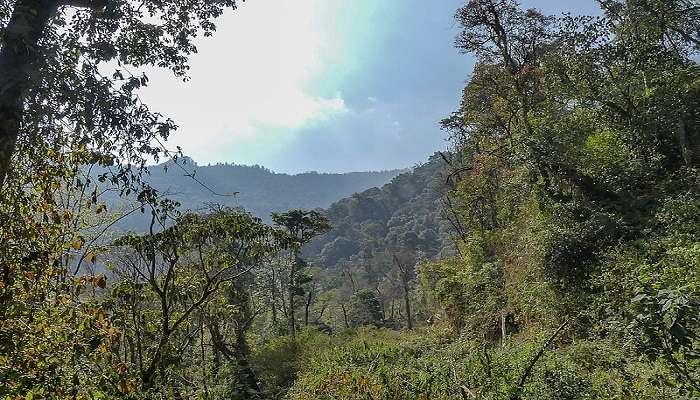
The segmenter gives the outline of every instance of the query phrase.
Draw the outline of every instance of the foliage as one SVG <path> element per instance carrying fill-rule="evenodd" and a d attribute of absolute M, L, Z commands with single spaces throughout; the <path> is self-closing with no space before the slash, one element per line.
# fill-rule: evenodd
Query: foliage
<path fill-rule="evenodd" d="M 111 350 L 120 337 L 108 313 L 109 303 L 102 296 L 108 279 L 94 268 L 108 227 L 113 223 L 115 217 L 106 210 L 99 195 L 86 181 L 80 166 L 95 161 L 97 154 L 75 143 L 58 142 L 53 145 L 31 148 L 20 146 L 16 152 L 23 168 L 8 175 L 0 194 L 0 267 L 3 272 L 0 287 L 0 361 L 0 396 L 9 398 L 33 396 L 37 398 L 67 397 L 84 398 L 91 396 L 114 397 L 134 397 L 139 387 L 138 378 L 114 357 Z"/>
<path fill-rule="evenodd" d="M 120 327 L 125 337 L 123 358 L 132 360 L 130 368 L 139 370 L 145 389 L 161 388 L 172 391 L 192 390 L 176 384 L 175 375 L 187 376 L 187 371 L 182 371 L 182 359 L 190 351 L 195 356 L 199 350 L 194 345 L 192 335 L 198 332 L 203 342 L 205 328 L 209 331 L 214 347 L 226 355 L 229 350 L 224 347 L 220 323 L 215 316 L 235 317 L 235 308 L 246 306 L 236 302 L 237 292 L 235 281 L 240 279 L 263 260 L 278 250 L 278 234 L 248 214 L 220 208 L 207 215 L 187 214 L 179 217 L 171 227 L 161 220 L 162 230 L 144 235 L 126 235 L 114 243 L 122 249 L 116 249 L 120 254 L 116 265 L 119 279 L 112 295 L 118 303 L 115 318 L 121 322 Z M 157 217 L 153 214 L 152 229 Z"/>
<path fill-rule="evenodd" d="M 350 326 L 354 328 L 369 325 L 380 326 L 382 322 L 382 315 L 380 299 L 378 298 L 377 293 L 369 289 L 362 289 L 352 295 L 348 303 L 348 319 Z"/>
<path fill-rule="evenodd" d="M 697 6 L 692 2 L 602 1 L 603 16 L 550 18 L 536 10 L 523 10 L 516 1 L 472 0 L 457 11 L 456 18 L 462 29 L 455 43 L 462 52 L 476 54 L 478 62 L 464 91 L 460 108 L 442 123 L 454 143 L 451 216 L 463 226 L 459 257 L 423 265 L 422 280 L 432 288 L 453 328 L 474 338 L 505 342 L 508 337 L 527 340 L 542 329 L 551 331 L 565 320 L 572 323 L 565 333 L 572 341 L 636 343 L 632 351 L 661 374 L 653 382 L 687 397 L 697 395 L 697 287 L 697 219 L 692 210 L 697 206 L 698 93 L 698 67 Z M 587 390 L 559 388 L 558 397 Z M 526 395 L 527 388 L 503 396 L 516 399 Z M 561 379 L 576 369 L 560 368 Z M 600 393 L 590 392 L 589 397 L 609 398 Z M 582 384 L 579 378 L 571 377 L 573 386 Z M 557 351 L 571 348 L 562 344 Z"/>
<path fill-rule="evenodd" d="M 0 205 L 0 353 L 0 398 L 138 398 L 142 383 L 136 371 L 129 368 L 114 351 L 122 337 L 110 312 L 111 301 L 106 294 L 107 276 L 94 272 L 105 269 L 99 265 L 110 227 L 121 217 L 107 211 L 102 199 L 106 189 L 125 194 L 135 193 L 138 205 L 134 211 L 161 207 L 154 191 L 142 182 L 142 170 L 149 158 L 156 159 L 166 153 L 161 144 L 175 128 L 175 123 L 153 112 L 138 100 L 137 91 L 148 83 L 146 75 L 129 73 L 128 68 L 157 65 L 185 78 L 187 56 L 196 50 L 191 41 L 199 34 L 210 35 L 215 28 L 212 21 L 235 2 L 145 2 L 140 5 L 127 1 L 0 1 Z M 102 169 L 97 177 L 91 172 Z"/>
<path fill-rule="evenodd" d="M 253 349 L 251 356 L 251 362 L 264 384 L 263 390 L 268 397 L 273 398 L 283 395 L 295 382 L 300 371 L 305 370 L 311 361 L 313 356 L 326 349 L 330 349 L 335 343 L 330 336 L 314 328 L 305 328 L 300 331 L 294 340 L 291 336 L 279 336 L 263 343 Z"/>
<path fill-rule="evenodd" d="M 401 174 L 380 189 L 371 189 L 335 203 L 325 212 L 333 228 L 304 248 L 304 255 L 325 267 L 328 275 L 321 289 L 329 294 L 331 306 L 323 322 L 330 325 L 349 327 L 349 300 L 356 292 L 367 289 L 376 294 L 380 302 L 381 324 L 410 327 L 415 321 L 429 318 L 433 310 L 425 304 L 425 297 L 415 291 L 415 265 L 426 258 L 432 259 L 451 254 L 454 250 L 449 222 L 443 218 L 443 210 L 435 204 L 441 204 L 446 165 L 440 154 L 435 154 L 424 164 L 416 166 L 412 171 Z"/>
<path fill-rule="evenodd" d="M 355 261 L 359 258 L 371 256 L 372 252 L 379 251 L 388 246 L 397 246 L 405 234 L 414 234 L 417 239 L 414 247 L 432 257 L 448 246 L 449 230 L 440 215 L 440 209 L 435 207 L 436 202 L 440 202 L 444 163 L 436 153 L 427 163 L 417 166 L 411 171 L 399 175 L 380 189 L 374 188 L 354 195 L 333 204 L 326 211 L 333 229 L 308 246 L 307 253 L 318 255 L 325 266 L 332 269 L 346 261 Z"/>
<path fill-rule="evenodd" d="M 313 356 L 290 392 L 290 399 L 324 399 L 328 398 L 359 399 L 378 399 L 415 398 L 443 399 L 466 398 L 493 399 L 509 398 L 515 391 L 515 386 L 539 345 L 538 341 L 513 343 L 503 348 L 484 348 L 470 341 L 455 341 L 448 332 L 438 329 L 415 331 L 411 333 L 365 329 L 352 334 L 328 338 L 334 345 L 311 349 Z M 627 352 L 606 341 L 594 342 L 581 342 L 562 351 L 548 353 L 537 365 L 529 378 L 521 399 L 583 399 L 594 398 L 617 399 L 657 399 L 673 397 L 674 391 L 654 384 L 653 380 L 661 370 L 657 367 L 642 363 L 627 364 Z"/>

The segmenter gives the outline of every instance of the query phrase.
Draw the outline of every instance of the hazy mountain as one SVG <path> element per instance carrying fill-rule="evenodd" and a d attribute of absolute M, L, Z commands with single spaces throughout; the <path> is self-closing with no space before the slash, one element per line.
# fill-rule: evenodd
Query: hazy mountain
<path fill-rule="evenodd" d="M 213 203 L 230 206 L 242 207 L 267 221 L 271 212 L 285 211 L 294 208 L 309 209 L 329 207 L 334 202 L 370 188 L 382 186 L 406 170 L 339 173 L 326 173 L 310 172 L 298 174 L 277 173 L 261 166 L 251 166 L 228 164 L 198 165 L 189 158 L 180 158 L 177 163 L 170 161 L 149 168 L 149 175 L 146 180 L 162 193 L 167 193 L 169 197 L 180 202 L 183 210 L 196 210 Z M 124 230 L 139 230 L 144 228 L 146 217 L 138 212 L 125 220 L 117 227 Z"/>

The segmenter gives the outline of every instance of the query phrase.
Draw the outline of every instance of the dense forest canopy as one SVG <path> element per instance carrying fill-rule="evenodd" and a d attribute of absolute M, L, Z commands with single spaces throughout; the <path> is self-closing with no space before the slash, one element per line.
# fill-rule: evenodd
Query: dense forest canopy
<path fill-rule="evenodd" d="M 322 210 L 277 210 L 266 219 L 221 203 L 190 211 L 164 193 L 145 167 L 154 157 L 182 157 L 164 146 L 176 123 L 149 110 L 136 96 L 148 79 L 129 70 L 157 65 L 185 78 L 195 36 L 213 34 L 215 18 L 236 5 L 234 1 L 0 0 L 0 399 L 184 399 L 687 399 L 700 397 L 700 56 L 700 4 L 695 0 L 599 0 L 600 16 L 549 16 L 511 0 L 469 0 L 455 12 L 457 50 L 477 58 L 457 108 L 441 122 L 452 146 L 382 186 L 351 195 Z M 230 180 L 232 190 L 243 191 L 231 166 L 214 166 L 202 173 Z M 143 231 L 122 234 L 113 228 L 134 214 L 145 221 Z M 178 187 L 204 186 L 194 172 Z M 112 207 L 115 195 L 131 201 L 129 208 Z M 282 185 L 264 181 L 270 171 L 258 169 L 260 185 Z M 297 181 L 303 197 L 313 190 Z"/>
<path fill-rule="evenodd" d="M 451 230 L 439 206 L 444 192 L 444 183 L 447 169 L 442 158 L 436 154 L 429 159 L 427 163 L 417 166 L 411 171 L 399 175 L 381 188 L 373 188 L 334 203 L 327 209 L 326 214 L 333 226 L 332 230 L 310 244 L 307 250 L 319 254 L 321 263 L 327 268 L 332 268 L 340 262 L 357 262 L 351 259 L 364 255 L 369 256 L 373 253 L 388 248 L 398 248 L 406 241 L 411 250 L 421 251 L 429 258 L 435 257 L 445 248 L 450 247 Z"/>

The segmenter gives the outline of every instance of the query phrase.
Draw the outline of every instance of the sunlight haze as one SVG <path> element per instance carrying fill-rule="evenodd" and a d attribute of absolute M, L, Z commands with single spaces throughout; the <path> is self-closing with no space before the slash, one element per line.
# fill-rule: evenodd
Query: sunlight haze
<path fill-rule="evenodd" d="M 259 164 L 280 172 L 382 170 L 412 166 L 447 145 L 438 123 L 458 102 L 462 91 L 458 89 L 469 77 L 473 64 L 472 56 L 460 55 L 453 47 L 454 36 L 459 32 L 452 17 L 462 1 L 442 0 L 428 3 L 415 0 L 397 1 L 252 0 L 240 4 L 238 10 L 226 14 L 217 21 L 218 30 L 212 38 L 199 38 L 198 53 L 191 58 L 190 80 L 184 83 L 159 68 L 147 72 L 150 82 L 142 97 L 151 108 L 175 120 L 180 127 L 168 144 L 172 148 L 180 144 L 185 153 L 201 164 L 222 162 L 242 164 Z M 547 0 L 529 0 L 523 4 L 550 13 L 572 12 L 591 13 L 597 10 L 593 0 L 562 2 Z"/>

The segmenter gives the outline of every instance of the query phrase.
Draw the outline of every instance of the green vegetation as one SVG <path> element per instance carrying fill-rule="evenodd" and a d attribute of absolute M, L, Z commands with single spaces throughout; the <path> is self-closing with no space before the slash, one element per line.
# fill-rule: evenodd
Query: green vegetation
<path fill-rule="evenodd" d="M 601 17 L 549 17 L 509 0 L 471 0 L 456 12 L 461 31 L 455 46 L 479 59 L 457 110 L 442 122 L 453 147 L 385 184 L 334 203 L 327 211 L 294 209 L 271 214 L 271 225 L 243 210 L 213 205 L 200 212 L 187 212 L 149 183 L 144 168 L 148 157 L 176 156 L 157 145 L 175 126 L 147 109 L 135 96 L 145 77 L 101 76 L 104 61 L 116 60 L 138 66 L 157 64 L 183 77 L 195 34 L 214 32 L 213 19 L 234 1 L 124 2 L 0 0 L 0 264 L 0 399 L 279 399 L 687 399 L 700 397 L 700 65 L 700 5 L 691 0 L 603 0 Z M 112 228 L 129 215 L 140 215 L 148 227 L 141 233 L 117 234 Z M 134 207 L 120 210 L 106 204 L 110 190 L 135 199 Z M 146 11 L 154 21 L 142 23 Z"/>
<path fill-rule="evenodd" d="M 390 247 L 400 247 L 403 242 L 430 257 L 438 256 L 442 252 L 449 252 L 451 247 L 450 234 L 451 228 L 448 222 L 443 218 L 442 197 L 445 190 L 444 184 L 447 176 L 447 166 L 439 155 L 435 154 L 424 164 L 414 167 L 411 171 L 398 175 L 381 188 L 372 188 L 332 204 L 326 212 L 333 228 L 330 232 L 312 243 L 308 248 L 309 253 L 319 253 L 322 264 L 329 268 L 338 268 L 345 264 L 357 264 L 359 260 Z"/>
<path fill-rule="evenodd" d="M 610 343 L 582 341 L 555 352 L 549 352 L 538 360 L 538 365 L 524 389 L 520 390 L 518 384 L 531 362 L 533 354 L 539 350 L 539 343 L 512 342 L 502 348 L 482 346 L 472 341 L 456 339 L 452 332 L 431 328 L 405 333 L 395 331 L 363 329 L 355 332 L 336 335 L 322 341 L 313 338 L 322 334 L 309 332 L 308 347 L 299 359 L 303 360 L 299 377 L 289 393 L 292 399 L 364 399 L 368 398 L 381 399 L 425 398 L 436 399 L 506 399 L 516 397 L 542 399 L 586 399 L 590 398 L 613 399 L 650 399 L 673 398 L 674 391 L 653 382 L 658 371 L 652 366 L 628 359 L 631 355 L 619 349 L 612 348 Z"/>

